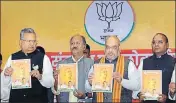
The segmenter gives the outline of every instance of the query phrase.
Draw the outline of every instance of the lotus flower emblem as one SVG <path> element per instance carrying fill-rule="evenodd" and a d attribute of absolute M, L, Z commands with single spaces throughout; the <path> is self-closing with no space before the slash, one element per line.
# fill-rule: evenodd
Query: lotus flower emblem
<path fill-rule="evenodd" d="M 111 21 L 115 21 L 121 18 L 120 17 L 120 16 L 122 12 L 122 8 L 123 2 L 122 2 L 118 4 L 116 3 L 118 2 L 116 2 L 112 4 L 110 3 L 112 2 L 107 3 L 109 4 L 101 3 L 102 4 L 96 3 L 97 11 L 97 13 L 99 17 L 99 20 L 104 21 L 105 21 L 109 24 L 108 25 L 107 29 L 110 29 L 110 25 Z"/>

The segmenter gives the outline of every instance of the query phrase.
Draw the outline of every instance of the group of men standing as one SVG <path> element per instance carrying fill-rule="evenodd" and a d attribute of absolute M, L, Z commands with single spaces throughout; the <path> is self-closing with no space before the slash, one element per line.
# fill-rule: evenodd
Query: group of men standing
<path fill-rule="evenodd" d="M 162 95 L 161 93 L 157 101 L 151 101 L 154 102 L 173 102 L 175 99 L 175 70 L 174 68 L 175 62 L 174 58 L 167 54 L 167 50 L 169 46 L 169 42 L 167 36 L 161 33 L 157 33 L 152 40 L 152 48 L 153 54 L 152 56 L 141 61 L 139 68 L 137 69 L 133 62 L 120 54 L 120 40 L 115 36 L 110 36 L 106 39 L 105 43 L 105 47 L 104 51 L 105 55 L 97 61 L 94 62 L 91 58 L 84 57 L 86 46 L 86 40 L 84 36 L 78 34 L 71 37 L 70 42 L 70 49 L 72 56 L 64 60 L 59 61 L 58 65 L 61 64 L 77 63 L 78 67 L 78 87 L 75 92 L 59 92 L 57 89 L 59 72 L 53 70 L 52 66 L 49 59 L 45 54 L 40 52 L 36 50 L 37 42 L 37 35 L 32 28 L 26 28 L 20 31 L 20 46 L 21 50 L 13 54 L 9 57 L 7 62 L 1 74 L 1 102 L 20 103 L 48 103 L 48 88 L 51 88 L 53 94 L 57 95 L 57 101 L 60 102 L 123 102 L 132 102 L 132 99 L 140 99 L 142 102 L 145 97 L 141 91 L 141 70 L 161 70 L 163 75 L 162 80 Z M 114 64 L 113 75 L 113 84 L 112 93 L 105 93 L 101 92 L 92 93 L 92 80 L 94 79 L 93 67 L 94 63 L 99 63 Z M 32 84 L 32 88 L 26 89 L 12 89 L 12 83 L 11 76 L 15 70 L 11 66 L 11 60 L 17 60 L 20 59 L 31 59 L 31 65 L 39 65 L 38 71 L 31 66 L 31 72 L 30 72 Z M 91 93 L 94 95 L 89 94 Z"/>

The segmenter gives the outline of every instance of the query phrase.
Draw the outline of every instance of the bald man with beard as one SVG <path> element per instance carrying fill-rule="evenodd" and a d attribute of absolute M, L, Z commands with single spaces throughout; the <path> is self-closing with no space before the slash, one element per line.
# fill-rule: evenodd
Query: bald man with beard
<path fill-rule="evenodd" d="M 139 78 L 138 73 L 134 64 L 132 61 L 126 58 L 120 54 L 120 40 L 115 36 L 111 36 L 109 37 L 108 37 L 105 43 L 105 56 L 99 59 L 96 63 L 114 64 L 113 75 L 112 74 L 113 80 L 113 84 L 112 93 L 93 93 L 93 102 L 124 102 L 132 102 L 132 91 L 136 91 L 139 90 L 139 86 L 138 82 Z M 89 72 L 88 80 L 86 84 L 86 89 L 90 89 L 88 90 L 91 91 L 92 81 L 94 77 L 93 68 L 93 66 Z"/>

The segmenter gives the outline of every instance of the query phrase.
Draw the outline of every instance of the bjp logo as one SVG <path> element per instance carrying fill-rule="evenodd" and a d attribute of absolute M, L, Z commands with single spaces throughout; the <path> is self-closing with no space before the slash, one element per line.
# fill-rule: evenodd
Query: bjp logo
<path fill-rule="evenodd" d="M 118 4 L 116 3 L 118 2 L 116 2 L 112 4 L 111 3 L 110 1 L 109 4 L 106 5 L 105 3 L 100 3 L 102 4 L 96 3 L 97 11 L 97 13 L 99 17 L 99 20 L 104 21 L 105 21 L 109 24 L 108 25 L 107 29 L 110 29 L 110 25 L 111 21 L 115 21 L 121 18 L 120 17 L 120 16 L 122 12 L 122 6 L 123 2 L 122 2 Z"/>

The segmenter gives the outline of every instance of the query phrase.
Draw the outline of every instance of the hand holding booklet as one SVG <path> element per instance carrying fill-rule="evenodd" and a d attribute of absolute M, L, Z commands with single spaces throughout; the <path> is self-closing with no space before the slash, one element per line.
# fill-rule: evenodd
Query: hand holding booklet
<path fill-rule="evenodd" d="M 112 92 L 112 76 L 114 65 L 112 64 L 94 64 L 94 77 L 92 83 L 92 91 L 95 92 Z"/>
<path fill-rule="evenodd" d="M 65 92 L 67 92 L 74 91 L 77 85 L 77 78 L 78 80 L 77 75 L 77 65 L 76 63 L 72 63 L 70 64 L 59 64 L 58 71 L 59 71 L 58 82 L 58 91 Z"/>
<path fill-rule="evenodd" d="M 158 100 L 159 94 L 162 94 L 162 71 L 160 70 L 143 70 L 142 77 L 142 92 L 144 93 L 145 99 L 143 100 Z"/>
<path fill-rule="evenodd" d="M 30 74 L 31 68 L 31 63 L 30 59 L 20 59 L 16 60 L 12 60 L 11 65 L 11 66 L 14 70 L 12 76 L 12 89 L 20 89 L 31 88 L 31 78 Z"/>

